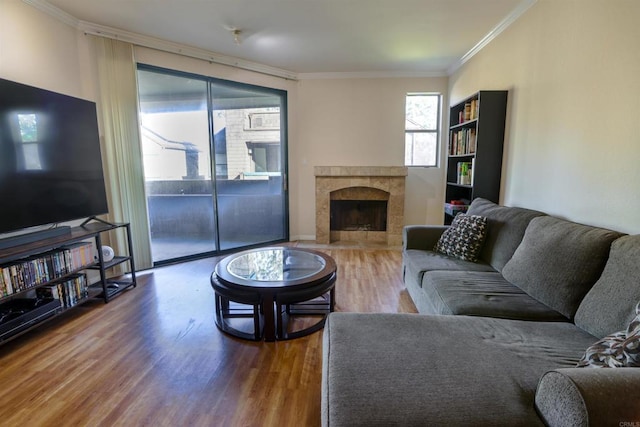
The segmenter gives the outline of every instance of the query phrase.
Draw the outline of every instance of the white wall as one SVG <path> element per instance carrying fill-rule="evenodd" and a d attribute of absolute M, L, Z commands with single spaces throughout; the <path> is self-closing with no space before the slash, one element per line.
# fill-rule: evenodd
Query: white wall
<path fill-rule="evenodd" d="M 637 123 L 640 110 L 640 24 L 640 2 L 633 0 L 539 0 L 531 9 L 467 63 L 450 78 L 450 98 L 455 102 L 480 89 L 509 89 L 509 111 L 502 193 L 502 202 L 507 205 L 522 206 L 540 210 L 579 222 L 606 227 L 629 233 L 640 233 L 640 134 Z"/>

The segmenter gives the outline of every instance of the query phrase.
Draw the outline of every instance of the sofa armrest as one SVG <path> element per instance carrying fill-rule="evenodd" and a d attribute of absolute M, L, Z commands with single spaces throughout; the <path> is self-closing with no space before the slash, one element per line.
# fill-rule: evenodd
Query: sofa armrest
<path fill-rule="evenodd" d="M 445 230 L 449 228 L 448 226 L 428 225 L 411 225 L 403 227 L 403 250 L 411 249 L 432 250 Z"/>
<path fill-rule="evenodd" d="M 545 373 L 539 381 L 535 397 L 535 407 L 543 421 L 549 426 L 603 426 L 640 425 L 640 368 L 562 368 Z"/>

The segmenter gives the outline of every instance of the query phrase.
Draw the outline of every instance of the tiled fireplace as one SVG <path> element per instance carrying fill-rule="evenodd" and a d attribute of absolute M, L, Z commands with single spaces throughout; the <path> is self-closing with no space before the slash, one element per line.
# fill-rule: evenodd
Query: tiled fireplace
<path fill-rule="evenodd" d="M 402 230 L 404 223 L 404 207 L 406 167 L 396 167 L 316 166 L 314 170 L 316 182 L 316 243 L 326 244 L 338 241 L 368 242 L 385 243 L 392 246 L 400 245 L 402 240 Z"/>

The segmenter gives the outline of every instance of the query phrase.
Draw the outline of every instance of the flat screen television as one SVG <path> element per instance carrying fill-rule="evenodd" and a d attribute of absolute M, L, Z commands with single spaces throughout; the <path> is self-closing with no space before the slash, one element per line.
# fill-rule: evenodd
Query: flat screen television
<path fill-rule="evenodd" d="M 108 208 L 103 173 L 95 103 L 85 100 L 22 84 L 0 78 L 0 234 L 36 226 L 69 221 L 108 213 Z"/>

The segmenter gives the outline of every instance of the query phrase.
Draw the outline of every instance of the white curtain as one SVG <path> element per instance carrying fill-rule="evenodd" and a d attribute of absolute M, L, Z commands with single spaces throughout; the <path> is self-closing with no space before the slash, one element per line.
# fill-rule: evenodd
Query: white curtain
<path fill-rule="evenodd" d="M 132 44 L 102 37 L 88 36 L 93 39 L 97 60 L 99 87 L 100 91 L 98 109 L 101 115 L 103 128 L 102 153 L 110 212 L 109 220 L 113 222 L 130 222 L 131 228 L 136 270 L 152 267 L 149 227 L 145 197 L 145 187 L 138 119 L 136 68 Z M 117 253 L 126 253 L 126 239 L 123 232 L 108 240 Z"/>

